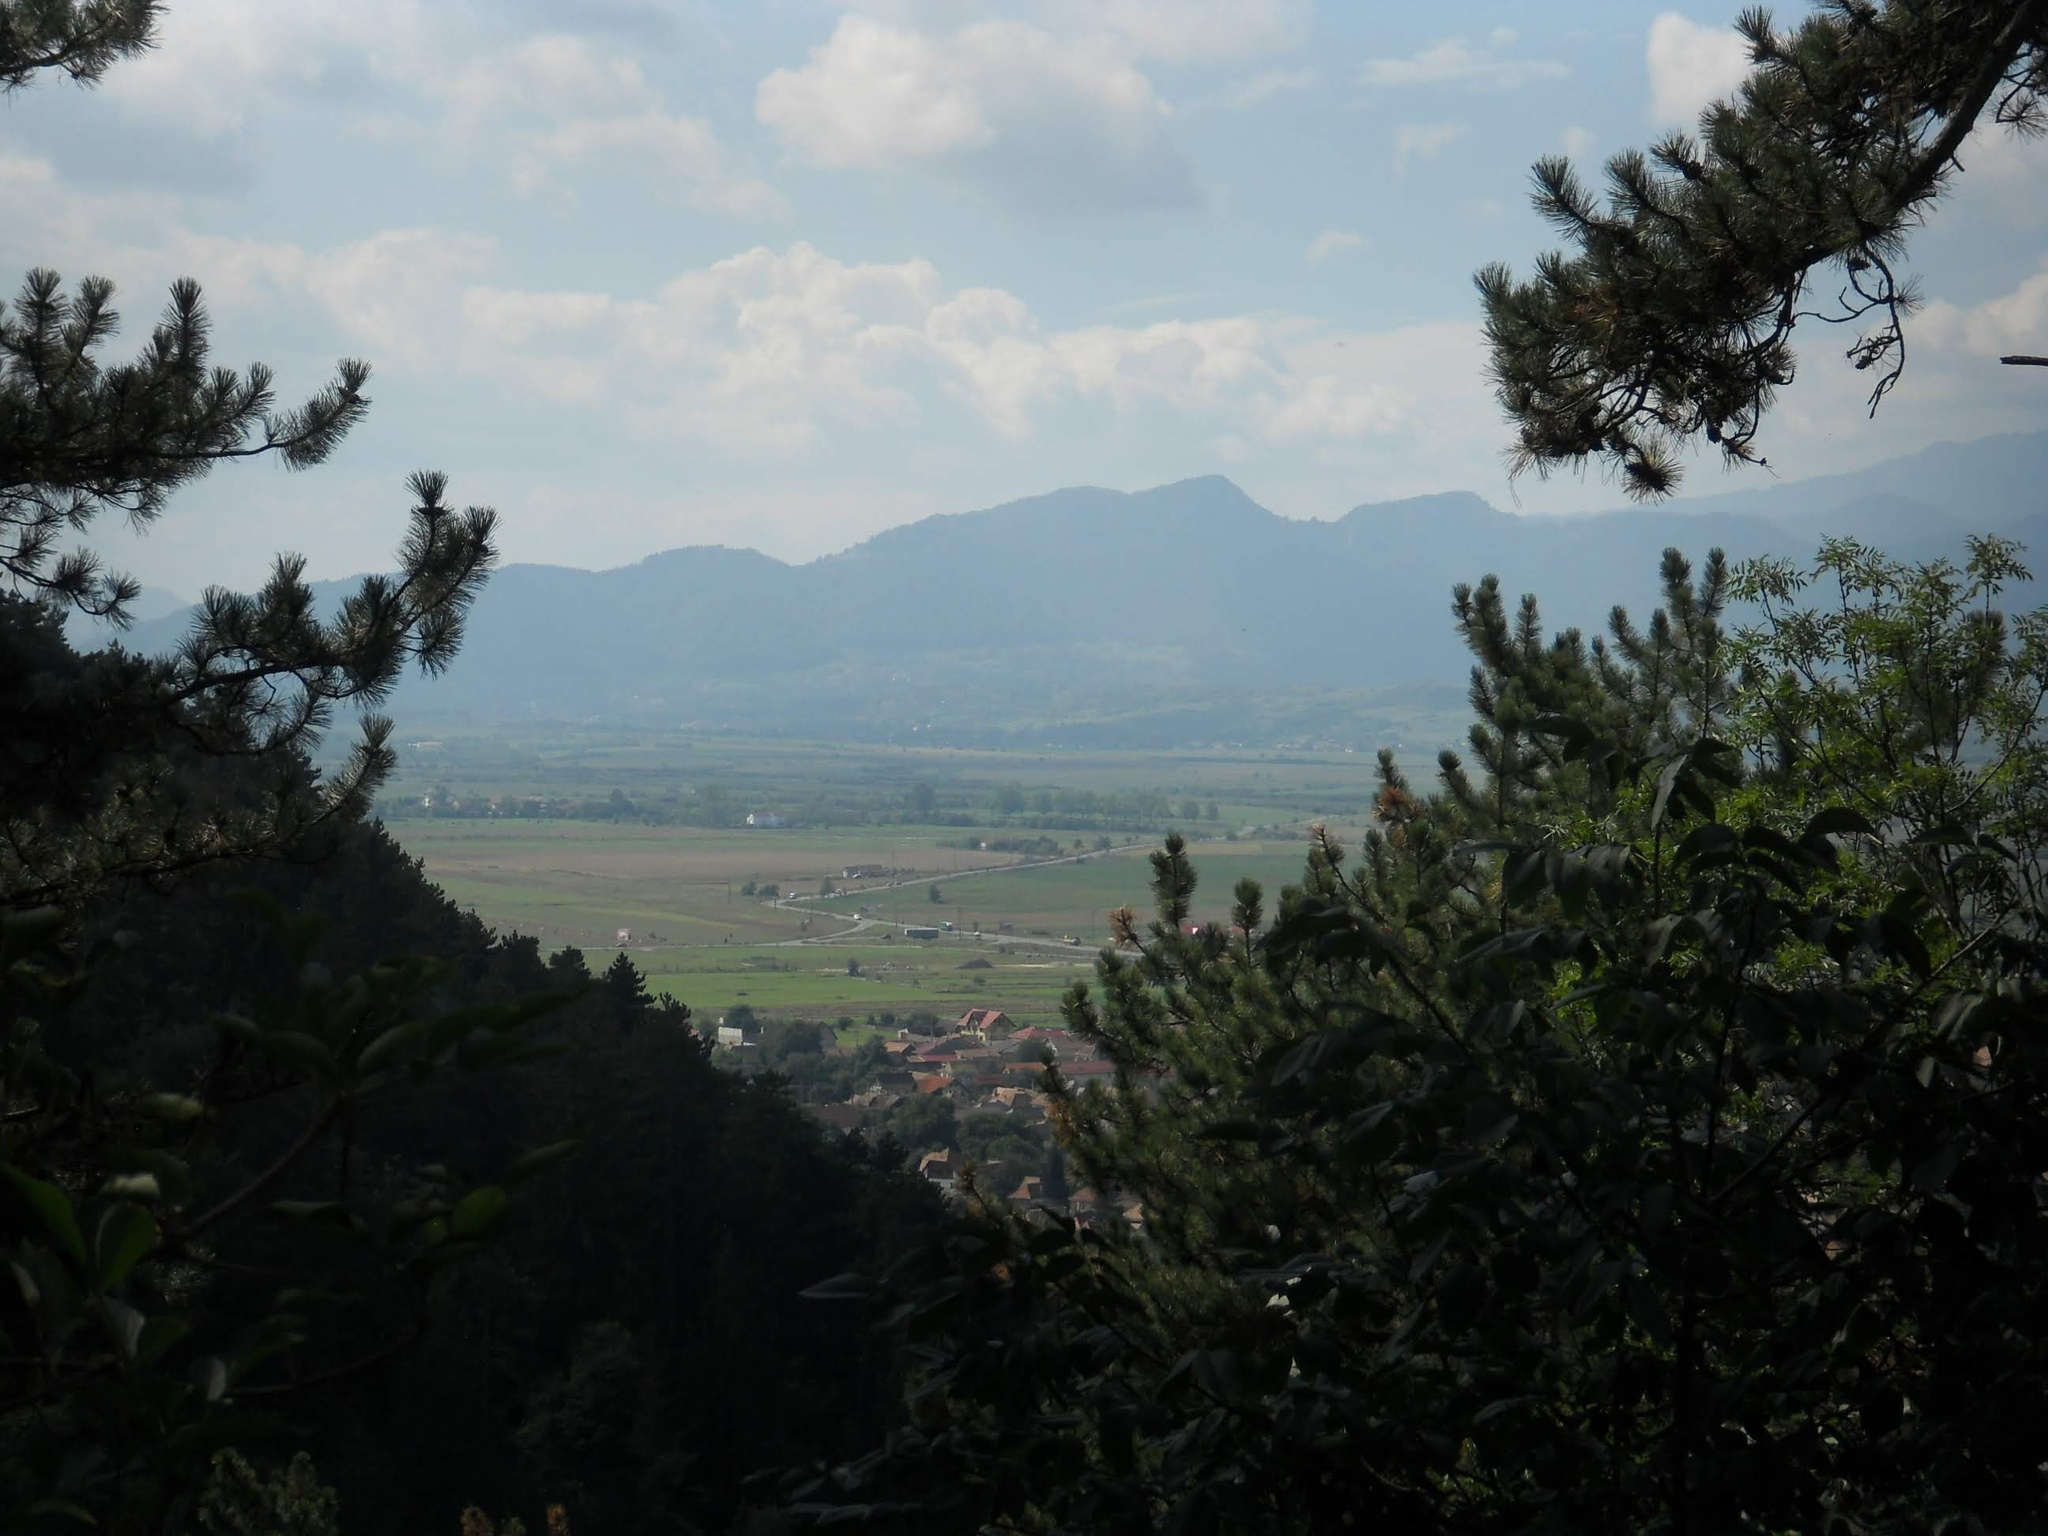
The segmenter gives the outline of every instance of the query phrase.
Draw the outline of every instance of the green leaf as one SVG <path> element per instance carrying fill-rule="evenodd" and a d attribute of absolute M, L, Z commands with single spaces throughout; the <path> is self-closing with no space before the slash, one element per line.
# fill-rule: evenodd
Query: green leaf
<path fill-rule="evenodd" d="M 1546 856 L 1541 849 L 1524 849 L 1508 856 L 1503 867 L 1504 892 L 1508 901 L 1516 905 L 1524 904 L 1542 889 L 1548 870 Z"/>
<path fill-rule="evenodd" d="M 1803 843 L 1813 843 L 1826 838 L 1840 836 L 1876 837 L 1876 832 L 1865 817 L 1851 808 L 1838 806 L 1824 809 L 1809 820 L 1798 839 Z"/>
<path fill-rule="evenodd" d="M 468 1193 L 457 1203 L 450 1218 L 449 1229 L 451 1235 L 458 1238 L 478 1237 L 502 1215 L 509 1205 L 509 1198 L 503 1186 L 493 1184 L 482 1186 Z"/>
<path fill-rule="evenodd" d="M 83 1238 L 69 1196 L 55 1184 L 36 1179 L 14 1168 L 6 1168 L 5 1173 L 34 1208 L 49 1234 L 82 1272 L 86 1266 L 86 1252 Z"/>
<path fill-rule="evenodd" d="M 1658 774 L 1650 817 L 1650 823 L 1653 828 L 1662 826 L 1670 799 L 1688 763 L 1683 755 L 1672 758 Z"/>
<path fill-rule="evenodd" d="M 95 1230 L 94 1245 L 95 1266 L 99 1285 L 104 1289 L 110 1289 L 119 1283 L 142 1257 L 155 1247 L 158 1240 L 158 1226 L 152 1214 L 141 1205 L 125 1201 L 109 1207 L 101 1216 Z"/>

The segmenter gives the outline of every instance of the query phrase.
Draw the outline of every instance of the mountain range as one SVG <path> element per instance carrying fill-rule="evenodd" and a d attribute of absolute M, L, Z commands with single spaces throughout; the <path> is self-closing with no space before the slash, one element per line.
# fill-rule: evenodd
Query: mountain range
<path fill-rule="evenodd" d="M 1585 516 L 1512 515 L 1465 491 L 1361 505 L 1331 522 L 1282 519 L 1218 476 L 1129 493 L 1082 487 L 893 528 L 840 553 L 797 565 L 730 547 L 682 547 L 606 572 L 521 563 L 498 571 L 473 611 L 461 656 L 442 678 L 403 684 L 391 705 L 402 720 L 595 721 L 770 734 L 980 745 L 1071 744 L 1158 746 L 1225 740 L 1345 740 L 1400 733 L 1419 717 L 1456 710 L 1468 661 L 1449 622 L 1451 587 L 1494 572 L 1511 593 L 1538 593 L 1548 627 L 1600 628 L 1617 601 L 1642 614 L 1653 605 L 1661 550 L 1809 559 L 1822 536 L 1848 534 L 1913 558 L 1961 554 L 1967 532 L 2008 533 L 2048 558 L 2048 432 L 1938 445 L 1868 470 Z M 150 650 L 172 645 L 189 619 L 182 608 L 137 624 L 125 644 Z M 2030 607 L 2048 591 L 2012 594 Z"/>

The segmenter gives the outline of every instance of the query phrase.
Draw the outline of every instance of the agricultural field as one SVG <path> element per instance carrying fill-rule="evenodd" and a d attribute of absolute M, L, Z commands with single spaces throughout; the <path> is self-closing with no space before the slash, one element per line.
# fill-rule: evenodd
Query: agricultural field
<path fill-rule="evenodd" d="M 815 892 L 850 865 L 868 864 L 907 871 L 905 878 L 927 878 L 1014 860 L 1012 856 L 940 846 L 962 838 L 957 829 L 912 827 L 762 830 L 651 826 L 591 821 L 461 820 L 394 821 L 389 829 L 452 899 L 498 927 L 539 937 L 545 948 L 610 946 L 619 927 L 631 928 L 637 945 L 700 946 L 796 940 L 851 929 L 854 922 L 771 905 L 743 894 L 743 886 L 773 884 L 783 892 Z"/>
<path fill-rule="evenodd" d="M 1148 916 L 1151 910 L 1149 853 L 1155 845 L 1148 843 L 1061 861 L 1029 864 L 927 881 L 900 883 L 883 892 L 845 894 L 804 903 L 812 911 L 849 915 L 856 911 L 904 925 L 952 921 L 959 930 L 996 934 L 1007 921 L 1019 936 L 1060 937 L 1072 934 L 1091 946 L 1106 940 L 1110 912 L 1125 904 Z M 1270 895 L 1301 878 L 1306 836 L 1299 840 L 1204 840 L 1191 846 L 1199 881 L 1193 905 L 1193 919 L 1206 922 L 1227 919 L 1238 880 L 1256 878 Z"/>
<path fill-rule="evenodd" d="M 853 1021 L 856 1035 L 885 1014 L 904 1019 L 919 1012 L 951 1017 L 975 1007 L 1000 1007 L 1021 1025 L 1056 1023 L 1060 998 L 1074 982 L 1090 976 L 1094 951 L 957 939 L 949 936 L 941 941 L 826 944 L 767 948 L 634 951 L 651 991 L 686 1001 L 700 1020 L 712 1022 L 742 1003 L 764 1016 Z"/>
<path fill-rule="evenodd" d="M 391 818 L 387 827 L 452 899 L 497 929 L 534 935 L 546 952 L 574 944 L 601 965 L 621 928 L 652 990 L 677 997 L 709 1019 L 742 1002 L 765 1015 L 834 1019 L 1000 1007 L 1022 1021 L 1049 1021 L 1072 981 L 1086 976 L 1118 905 L 1149 914 L 1151 832 L 1030 834 L 1031 853 L 984 848 L 982 842 L 1017 841 L 1015 828 L 893 824 L 772 828 L 713 827 L 522 817 Z M 1200 921 L 1226 918 L 1238 880 L 1250 875 L 1271 893 L 1300 878 L 1307 836 L 1303 802 L 1333 804 L 1340 836 L 1356 834 L 1355 808 L 1369 793 L 1369 765 L 1355 762 L 1293 763 L 1269 759 L 1198 765 L 1240 826 L 1191 828 L 1199 884 L 1193 910 Z M 1067 767 L 1106 790 L 1137 781 L 1196 786 L 1190 763 L 1019 758 L 975 763 L 977 776 L 1060 783 Z M 821 755 L 822 777 L 869 778 L 917 772 L 945 782 L 932 753 L 911 764 L 843 751 Z M 793 754 L 763 748 L 758 765 L 775 764 L 791 794 L 798 792 Z M 500 758 L 491 777 L 514 794 L 533 784 Z M 954 924 L 938 940 L 905 938 L 902 928 Z M 580 773 L 558 762 L 538 771 L 550 784 Z M 851 866 L 872 866 L 893 873 L 848 881 Z M 741 748 L 726 747 L 728 767 L 745 759 Z"/>

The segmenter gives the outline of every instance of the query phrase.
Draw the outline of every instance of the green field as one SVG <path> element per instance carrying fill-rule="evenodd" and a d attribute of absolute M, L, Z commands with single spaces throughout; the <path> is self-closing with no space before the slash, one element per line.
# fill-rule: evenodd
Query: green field
<path fill-rule="evenodd" d="M 807 904 L 822 912 L 862 913 L 912 925 L 951 920 L 961 930 L 995 933 L 1002 922 L 1011 922 L 1019 935 L 1054 936 L 1074 935 L 1093 945 L 1106 939 L 1110 911 L 1125 904 L 1148 916 L 1151 910 L 1149 844 L 1073 861 L 991 871 L 864 895 L 853 893 Z M 1249 875 L 1272 892 L 1301 878 L 1306 844 L 1273 840 L 1197 842 L 1192 850 L 1199 881 L 1191 916 L 1200 922 L 1227 919 L 1237 881 Z M 928 894 L 934 883 L 940 896 L 935 903 Z"/>
<path fill-rule="evenodd" d="M 947 1018 L 977 1007 L 1000 1007 L 1020 1024 L 1056 1023 L 1060 997 L 1073 982 L 1090 974 L 1093 952 L 1001 946 L 994 942 L 897 943 L 635 952 L 653 990 L 687 1002 L 700 1019 L 711 1020 L 741 1002 L 764 1014 L 829 1020 L 850 1016 L 858 1024 L 883 1013 L 901 1017 L 926 1011 Z M 976 959 L 987 960 L 988 968 L 962 969 Z M 858 962 L 860 975 L 849 975 L 848 960 Z"/>
<path fill-rule="evenodd" d="M 1044 1022 L 1108 936 L 1109 913 L 1126 904 L 1150 916 L 1150 854 L 1159 833 L 905 824 L 900 820 L 762 829 L 503 816 L 404 816 L 386 825 L 452 899 L 497 929 L 534 935 L 547 953 L 574 944 L 600 963 L 622 927 L 648 983 L 710 1018 L 741 1002 L 767 1014 L 833 1018 L 999 1007 L 1024 1021 Z M 1355 758 L 1047 756 L 818 748 L 810 756 L 811 784 L 802 781 L 803 753 L 787 745 L 720 743 L 714 752 L 727 775 L 780 784 L 786 800 L 862 785 L 883 806 L 905 778 L 1090 784 L 1103 789 L 1162 783 L 1224 799 L 1226 822 L 1199 827 L 1192 848 L 1199 879 L 1192 916 L 1205 922 L 1227 917 L 1238 880 L 1249 875 L 1272 892 L 1301 878 L 1308 813 L 1322 807 L 1342 833 L 1371 794 L 1370 765 Z M 679 769 L 651 745 L 611 741 L 593 763 L 572 765 L 545 751 L 529 757 L 472 743 L 472 772 L 448 775 L 508 795 L 536 792 L 570 779 L 625 780 L 643 793 L 648 780 Z M 1023 836 L 1059 845 L 1059 858 L 984 850 L 979 843 Z M 947 922 L 959 930 L 936 940 L 907 940 L 900 928 Z M 844 869 L 878 865 L 894 875 L 847 882 Z M 778 887 L 781 905 L 743 894 L 748 885 Z"/>
<path fill-rule="evenodd" d="M 618 927 L 632 928 L 636 942 L 664 945 L 714 945 L 797 939 L 850 926 L 819 917 L 805 930 L 805 914 L 768 905 L 740 894 L 745 883 L 777 885 L 784 893 L 817 892 L 826 878 L 838 879 L 848 864 L 880 864 L 922 878 L 1011 861 L 1011 857 L 940 846 L 962 838 L 958 829 L 905 827 L 767 831 L 663 827 L 597 822 L 450 819 L 394 822 L 389 829 L 457 904 L 473 909 L 494 926 L 538 936 L 546 945 L 609 946 Z"/>
<path fill-rule="evenodd" d="M 957 829 L 892 828 L 886 840 L 856 828 L 842 834 L 799 829 L 743 832 L 580 823 L 447 820 L 397 824 L 392 830 L 452 899 L 497 929 L 535 935 L 547 952 L 569 944 L 594 952 L 613 948 L 619 927 L 631 929 L 630 951 L 655 991 L 677 996 L 707 1017 L 742 1001 L 765 1013 L 828 1017 L 1000 1007 L 1023 1021 L 1043 1022 L 1107 936 L 1108 912 L 1122 904 L 1149 912 L 1149 844 L 1059 863 L 1018 864 L 1012 857 L 941 846 Z M 1226 917 L 1237 880 L 1249 874 L 1272 890 L 1300 876 L 1303 846 L 1266 840 L 1197 844 L 1197 919 Z M 781 907 L 738 894 L 747 880 L 808 893 L 849 864 L 893 861 L 900 881 Z M 875 920 L 894 925 L 954 922 L 961 931 L 933 940 L 908 940 Z M 1078 946 L 1043 942 L 1071 935 Z"/>

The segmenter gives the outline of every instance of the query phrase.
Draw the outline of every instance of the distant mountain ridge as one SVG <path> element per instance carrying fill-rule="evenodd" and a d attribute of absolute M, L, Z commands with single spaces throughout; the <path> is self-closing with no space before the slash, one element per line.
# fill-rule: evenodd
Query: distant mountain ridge
<path fill-rule="evenodd" d="M 1599 515 L 1564 517 L 1510 515 L 1463 491 L 1360 506 L 1331 522 L 1282 519 L 1218 476 L 1131 493 L 1080 487 L 892 528 L 841 552 L 795 566 L 747 549 L 682 547 L 607 572 L 518 564 L 498 572 L 474 609 L 462 653 L 444 678 L 404 684 L 393 704 L 402 715 L 504 720 L 590 719 L 788 734 L 971 743 L 1085 739 L 1106 745 L 1299 735 L 1301 722 L 1368 729 L 1390 689 L 1453 701 L 1468 664 L 1448 616 L 1451 587 L 1495 572 L 1512 593 L 1537 592 L 1550 628 L 1600 629 L 1612 604 L 1649 609 L 1662 548 L 1810 558 L 1820 536 L 1851 533 L 1913 558 L 1960 553 L 1965 530 L 2011 533 L 2048 558 L 2048 432 L 1941 445 L 1872 470 Z M 127 644 L 148 650 L 173 643 L 186 622 L 180 614 L 137 625 Z"/>

